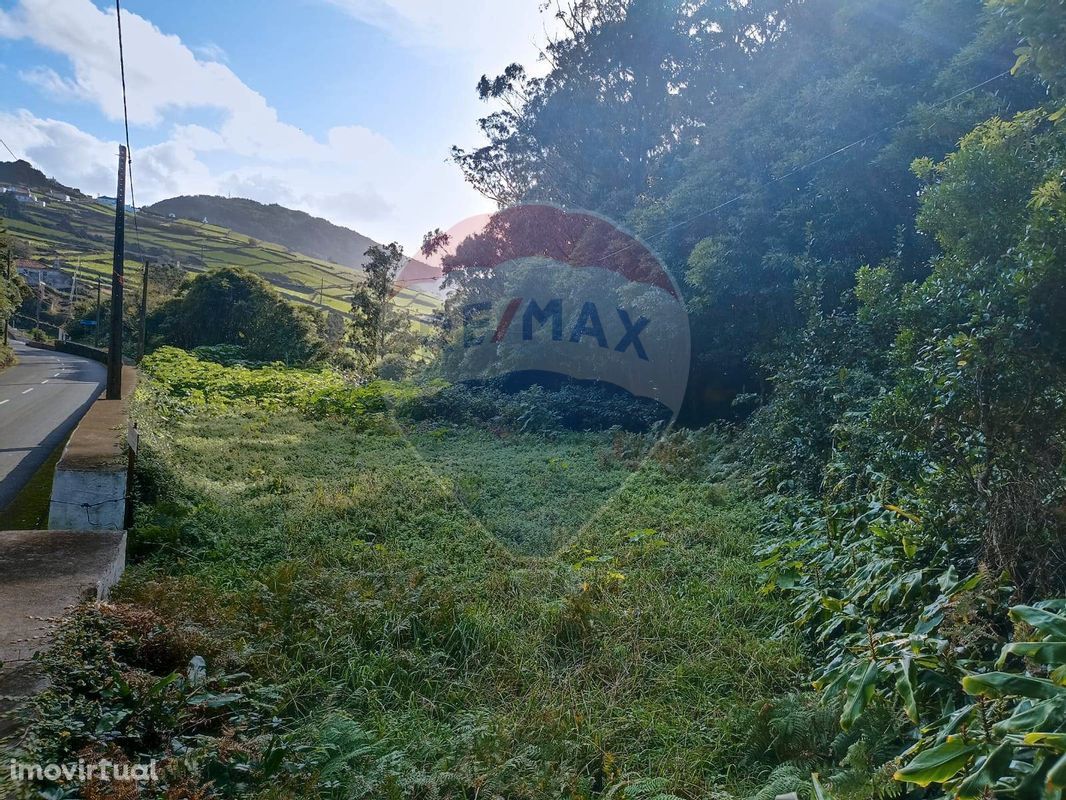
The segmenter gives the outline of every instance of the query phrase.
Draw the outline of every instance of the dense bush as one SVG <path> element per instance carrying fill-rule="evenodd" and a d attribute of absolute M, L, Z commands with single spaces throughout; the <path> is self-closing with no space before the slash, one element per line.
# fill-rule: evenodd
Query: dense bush
<path fill-rule="evenodd" d="M 156 401 L 173 407 L 201 405 L 219 407 L 248 404 L 272 408 L 292 408 L 312 415 L 346 418 L 354 422 L 390 412 L 405 420 L 446 422 L 487 426 L 519 432 L 537 432 L 563 430 L 604 430 L 615 427 L 638 431 L 650 430 L 662 421 L 663 409 L 657 403 L 635 399 L 621 392 L 594 385 L 565 385 L 555 392 L 536 387 L 510 392 L 495 386 L 450 385 L 440 380 L 421 385 L 380 380 L 356 386 L 333 369 L 300 369 L 245 361 L 243 348 L 228 346 L 199 347 L 192 353 L 164 346 L 145 358 L 141 367 L 154 381 Z"/>
<path fill-rule="evenodd" d="M 477 385 L 441 385 L 426 392 L 403 408 L 403 414 L 413 419 L 435 419 L 467 424 L 494 424 L 511 429 L 535 431 L 552 430 L 604 430 L 615 427 L 633 431 L 646 431 L 663 421 L 668 412 L 656 402 L 633 397 L 624 392 L 596 384 L 565 383 L 558 388 L 548 389 L 536 385 L 525 389 L 505 389 L 496 383 Z"/>
<path fill-rule="evenodd" d="M 149 341 L 154 345 L 169 345 L 189 349 L 204 345 L 233 345 L 243 348 L 248 358 L 257 361 L 278 361 L 293 364 L 318 360 L 324 356 L 325 348 L 318 332 L 319 325 L 313 311 L 287 302 L 262 278 L 244 269 L 227 267 L 197 275 L 181 287 L 176 297 L 165 302 L 149 315 L 148 324 Z"/>
<path fill-rule="evenodd" d="M 771 587 L 790 594 L 798 622 L 824 660 L 813 678 L 824 697 L 837 704 L 842 728 L 863 730 L 888 708 L 900 716 L 890 763 L 898 778 L 925 787 L 940 784 L 950 797 L 1059 797 L 1062 778 L 1056 769 L 1066 729 L 1066 675 L 1061 668 L 1062 600 L 1066 584 L 1066 370 L 1066 196 L 1061 178 L 1066 167 L 1066 133 L 1048 110 L 1039 109 L 978 124 L 942 162 L 919 158 L 913 168 L 923 182 L 917 226 L 940 247 L 924 280 L 909 278 L 895 259 L 858 271 L 852 311 L 825 313 L 817 302 L 807 309 L 808 325 L 796 348 L 782 342 L 772 361 L 776 394 L 754 417 L 750 436 L 767 466 L 761 473 L 773 512 L 765 554 Z M 1003 645 L 1012 632 L 1003 612 L 1014 601 L 1014 621 L 1035 627 L 1043 641 Z M 1011 654 L 1028 656 L 1024 673 L 1000 673 L 995 666 L 1002 646 L 1001 664 Z M 846 781 L 828 781 L 831 796 L 846 796 Z M 1005 3 L 1022 13 L 1029 5 Z"/>

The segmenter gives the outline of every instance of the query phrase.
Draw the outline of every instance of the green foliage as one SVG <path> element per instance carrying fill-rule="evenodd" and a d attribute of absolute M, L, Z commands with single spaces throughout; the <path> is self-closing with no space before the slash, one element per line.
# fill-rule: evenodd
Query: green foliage
<path fill-rule="evenodd" d="M 369 428 L 239 398 L 256 370 L 218 365 L 164 348 L 147 359 L 138 408 L 141 437 L 131 564 L 116 597 L 168 620 L 168 628 L 193 640 L 166 664 L 200 654 L 223 673 L 248 672 L 240 684 L 273 686 L 283 764 L 303 765 L 299 786 L 287 783 L 288 767 L 263 781 L 264 738 L 248 745 L 250 796 L 369 797 L 481 796 L 593 798 L 734 797 L 752 790 L 772 766 L 750 748 L 748 730 L 766 700 L 792 683 L 800 667 L 794 641 L 771 636 L 782 620 L 778 603 L 760 595 L 752 550 L 756 519 L 754 506 L 688 472 L 680 455 L 698 447 L 679 438 L 657 459 L 615 459 L 616 433 L 507 434 L 434 420 Z M 292 398 L 312 373 L 275 366 L 262 368 Z M 238 398 L 209 408 L 195 394 L 206 383 L 218 386 L 209 394 Z M 540 536 L 521 552 L 503 544 L 513 534 Z M 54 695 L 68 701 L 79 692 L 61 683 Z M 713 451 L 716 439 L 708 433 L 698 445 Z"/>
<path fill-rule="evenodd" d="M 166 302 L 152 313 L 149 322 L 150 337 L 155 342 L 189 349 L 203 345 L 236 345 L 242 347 L 252 360 L 300 363 L 315 360 L 323 354 L 314 313 L 290 305 L 263 279 L 243 269 L 226 267 L 196 276 L 181 288 L 177 297 Z"/>
<path fill-rule="evenodd" d="M 596 211 L 628 223 L 654 246 L 683 290 L 693 326 L 694 363 L 687 411 L 697 420 L 727 416 L 736 394 L 766 394 L 764 359 L 784 351 L 808 318 L 800 305 L 816 285 L 823 312 L 850 311 L 847 295 L 861 266 L 897 259 L 900 275 L 909 280 L 927 274 L 932 242 L 915 228 L 919 184 L 909 167 L 916 158 L 942 159 L 975 124 L 996 114 L 1006 117 L 1044 102 L 1042 86 L 1027 76 L 1000 79 L 966 92 L 1011 64 L 1018 37 L 977 0 L 755 0 L 743 3 L 663 3 L 659 0 L 593 0 L 550 4 L 565 34 L 547 48 L 551 68 L 544 78 L 532 78 L 517 65 L 479 84 L 479 95 L 498 109 L 481 121 L 488 145 L 458 152 L 458 161 L 473 185 L 500 202 L 541 201 Z M 1047 51 L 1054 51 L 1054 33 L 1047 34 Z M 1046 14 L 1061 14 L 1049 1 Z"/>
<path fill-rule="evenodd" d="M 296 785 L 295 773 L 307 768 L 297 749 L 286 746 L 284 730 L 274 713 L 280 698 L 275 688 L 252 681 L 247 674 L 220 674 L 195 650 L 205 642 L 151 611 L 126 605 L 84 606 L 60 628 L 56 643 L 41 661 L 50 686 L 31 701 L 37 723 L 20 746 L 20 757 L 38 763 L 68 764 L 82 759 L 89 763 L 105 758 L 115 763 L 146 765 L 154 759 L 159 780 L 142 784 L 137 796 L 146 798 L 195 797 L 245 797 L 251 787 L 269 782 Z M 44 797 L 104 797 L 109 786 L 93 777 L 83 786 L 75 780 L 45 781 L 35 787 Z"/>
<path fill-rule="evenodd" d="M 237 356 L 244 352 L 218 346 L 200 349 L 194 355 L 173 347 L 162 347 L 145 358 L 141 366 L 144 374 L 154 379 L 149 394 L 158 407 L 186 414 L 203 407 L 219 410 L 235 407 L 252 407 L 297 410 L 315 417 L 339 417 L 358 425 L 374 425 L 381 421 L 391 406 L 412 402 L 420 392 L 412 386 L 380 381 L 360 386 L 351 385 L 341 374 L 329 369 L 314 370 L 289 368 L 279 363 L 266 365 L 241 363 Z"/>
<path fill-rule="evenodd" d="M 379 374 L 392 372 L 394 377 L 404 377 L 404 363 L 413 356 L 419 345 L 418 336 L 414 333 L 408 312 L 394 301 L 398 291 L 394 281 L 404 259 L 402 249 L 396 242 L 388 245 L 373 245 L 365 253 L 368 260 L 365 265 L 366 280 L 354 290 L 352 298 L 352 319 L 349 330 L 349 344 L 362 358 L 366 368 Z"/>
<path fill-rule="evenodd" d="M 1061 3 L 1054 0 L 991 0 L 991 7 L 1002 10 L 1021 38 L 1020 46 L 1015 52 L 1018 57 L 1014 67 L 1015 72 L 1023 68 L 1032 68 L 1050 88 L 1056 99 L 1061 100 L 1066 89 L 1066 58 L 1063 54 L 1062 42 L 1066 32 L 1066 10 Z M 1061 120 L 1066 114 L 1066 106 L 1053 114 L 1055 120 Z"/>
<path fill-rule="evenodd" d="M 5 325 L 22 303 L 30 294 L 30 290 L 24 279 L 18 275 L 13 266 L 14 260 L 19 257 L 17 252 L 21 244 L 5 230 L 0 227 L 0 317 Z"/>
<path fill-rule="evenodd" d="M 503 381 L 474 386 L 461 384 L 432 386 L 416 401 L 404 406 L 402 413 L 413 420 L 436 419 L 469 425 L 488 425 L 520 432 L 571 430 L 605 430 L 616 427 L 632 431 L 649 431 L 662 422 L 667 412 L 656 402 L 637 398 L 601 385 L 567 382 L 555 389 L 549 390 L 537 385 L 521 390 L 507 390 Z"/>
<path fill-rule="evenodd" d="M 651 431 L 662 421 L 663 409 L 652 401 L 643 402 L 600 386 L 568 384 L 553 392 L 536 386 L 520 391 L 506 391 L 496 386 L 451 385 L 439 380 L 420 385 L 414 383 L 379 380 L 356 386 L 335 369 L 294 369 L 283 365 L 247 362 L 244 349 L 231 345 L 201 346 L 191 353 L 172 347 L 162 347 L 145 357 L 140 368 L 153 379 L 151 396 L 159 406 L 183 413 L 202 406 L 221 410 L 236 406 L 255 406 L 268 409 L 292 409 L 314 417 L 337 417 L 357 425 L 382 423 L 387 412 L 413 422 L 438 422 L 483 427 L 502 433 L 606 430 L 618 427 L 634 431 Z"/>
<path fill-rule="evenodd" d="M 1023 658 L 1028 667 L 1024 673 L 973 670 L 962 679 L 962 688 L 970 701 L 925 730 L 921 739 L 908 753 L 914 756 L 895 774 L 898 780 L 925 786 L 934 783 L 942 784 L 949 797 L 966 800 L 1005 795 L 1022 798 L 1059 798 L 1066 787 L 1066 618 L 1059 613 L 1066 608 L 1066 599 L 1012 607 L 1010 615 L 1019 628 L 1032 632 L 1034 641 L 1014 641 L 1004 646 L 995 667 L 1002 668 L 1007 661 Z"/>
<path fill-rule="evenodd" d="M 1009 633 L 1001 612 L 1009 601 L 1059 597 L 1066 588 L 1066 542 L 1061 511 L 1066 493 L 1066 378 L 1063 327 L 1066 219 L 1062 182 L 1066 140 L 1042 109 L 980 123 L 943 161 L 919 160 L 913 170 L 923 180 L 917 224 L 940 247 L 925 278 L 915 280 L 898 256 L 860 270 L 847 309 L 826 311 L 818 293 L 803 308 L 807 322 L 797 347 L 780 347 L 765 360 L 774 370 L 775 396 L 754 417 L 752 439 L 767 465 L 761 472 L 774 514 L 765 551 L 769 590 L 788 593 L 797 621 L 823 659 L 813 679 L 824 701 L 836 703 L 842 730 L 864 732 L 888 709 L 900 720 L 883 763 L 871 765 L 867 774 L 891 772 L 922 787 L 941 783 L 952 797 L 1058 797 L 1058 788 L 1043 785 L 1059 753 L 1041 740 L 1024 740 L 1037 729 L 1011 731 L 1013 715 L 1043 703 L 1051 733 L 1066 723 L 1052 674 L 1061 649 L 1054 640 L 1017 642 L 1003 646 L 1003 653 L 1029 657 L 1029 674 L 997 673 L 996 658 Z M 802 768 L 828 774 L 825 796 L 847 796 L 847 782 L 830 772 L 840 761 L 828 752 Z M 911 762 L 897 772 L 900 752 Z"/>

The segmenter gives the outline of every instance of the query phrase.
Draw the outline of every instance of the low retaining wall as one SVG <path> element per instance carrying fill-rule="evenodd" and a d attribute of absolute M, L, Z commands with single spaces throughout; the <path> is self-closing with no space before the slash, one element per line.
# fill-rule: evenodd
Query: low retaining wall
<path fill-rule="evenodd" d="M 68 341 L 58 341 L 47 343 L 28 340 L 24 342 L 29 347 L 52 350 L 82 357 L 106 364 L 108 360 L 108 351 L 86 345 Z"/>
<path fill-rule="evenodd" d="M 131 442 L 128 414 L 128 402 L 136 386 L 137 374 L 132 367 L 123 367 L 123 400 L 98 399 L 84 416 L 71 436 L 56 467 L 52 490 L 48 523 L 49 528 L 57 530 L 125 530 L 130 462 L 129 447 Z"/>

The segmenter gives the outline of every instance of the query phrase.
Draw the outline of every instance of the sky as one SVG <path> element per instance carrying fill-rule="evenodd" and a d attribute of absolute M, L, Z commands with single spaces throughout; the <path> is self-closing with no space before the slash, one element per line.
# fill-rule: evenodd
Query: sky
<path fill-rule="evenodd" d="M 475 85 L 482 74 L 494 75 L 515 60 L 536 71 L 538 53 L 552 19 L 540 11 L 538 0 L 123 0 L 122 19 L 134 185 L 139 207 L 178 194 L 218 194 L 274 202 L 327 218 L 380 241 L 399 241 L 412 253 L 425 232 L 491 209 L 491 204 L 466 185 L 457 166 L 448 161 L 451 144 L 467 147 L 482 143 L 475 121 L 491 109 L 478 100 Z M 124 139 L 115 4 L 90 0 L 0 0 L 0 136 L 12 151 L 58 181 L 92 194 L 114 195 L 118 145 Z"/>

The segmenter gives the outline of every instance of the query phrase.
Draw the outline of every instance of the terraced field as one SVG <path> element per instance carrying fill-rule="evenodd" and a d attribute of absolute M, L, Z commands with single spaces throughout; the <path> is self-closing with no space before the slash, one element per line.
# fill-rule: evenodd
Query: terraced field
<path fill-rule="evenodd" d="M 257 240 L 213 224 L 181 219 L 170 219 L 143 212 L 126 216 L 126 267 L 131 273 L 139 272 L 145 257 L 157 263 L 177 263 L 191 274 L 222 266 L 241 266 L 263 276 L 291 301 L 348 314 L 352 287 L 363 279 L 362 273 L 347 267 L 294 252 L 278 244 Z M 90 199 L 75 199 L 70 202 L 48 202 L 48 206 L 21 206 L 19 219 L 5 218 L 5 226 L 17 237 L 33 245 L 33 258 L 50 263 L 57 262 L 65 272 L 79 271 L 82 277 L 111 274 L 114 210 Z M 396 301 L 417 315 L 429 314 L 440 305 L 437 297 L 410 289 L 402 291 Z"/>

